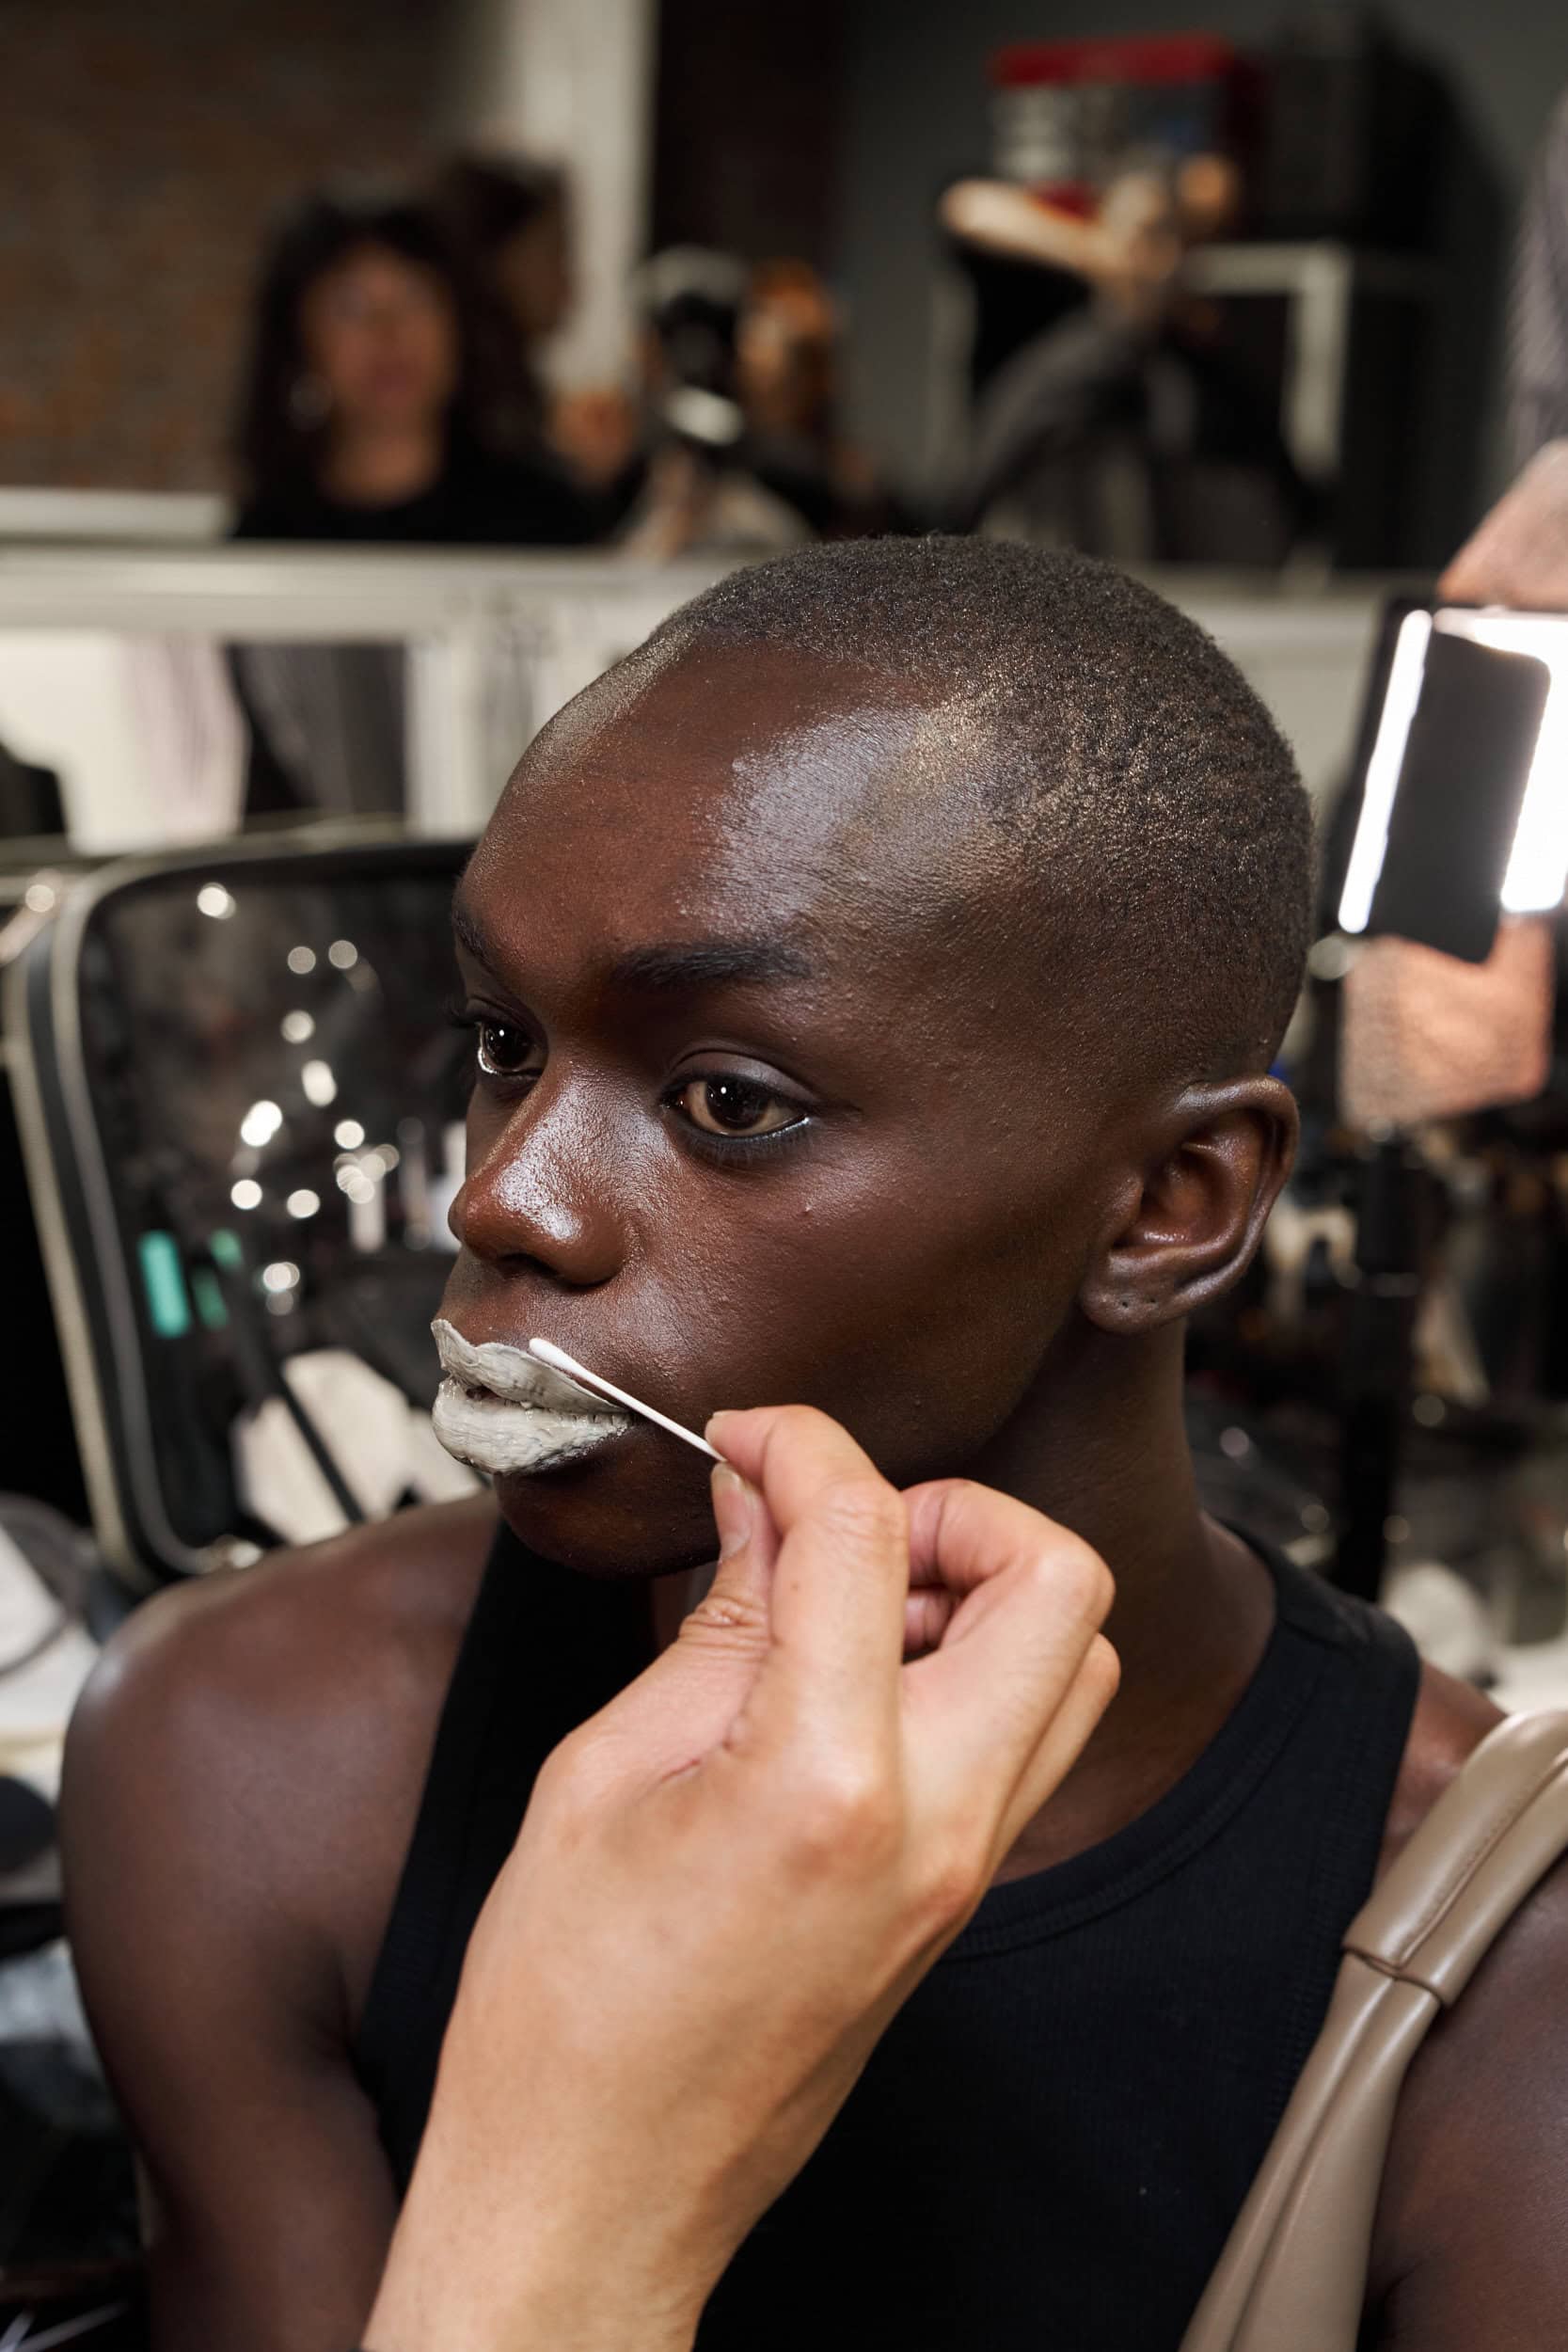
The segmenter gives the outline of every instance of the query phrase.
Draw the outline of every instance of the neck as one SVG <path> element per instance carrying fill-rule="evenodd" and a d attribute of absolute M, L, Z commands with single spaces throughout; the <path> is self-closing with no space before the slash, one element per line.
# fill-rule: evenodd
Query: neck
<path fill-rule="evenodd" d="M 1266 1568 L 1247 1546 L 1205 1518 L 1198 1502 L 1182 1412 L 1183 1352 L 1180 1327 L 1133 1340 L 1108 1338 L 1076 1318 L 1055 1346 L 1045 1377 L 970 1471 L 1069 1527 L 1101 1552 L 1116 1578 L 1117 1599 L 1105 1630 L 1122 1664 L 1118 1694 L 1073 1772 L 1021 1840 L 999 1875 L 1009 1878 L 1056 1863 L 1115 1833 L 1175 1786 L 1216 1734 L 1257 1668 L 1273 1624 L 1273 1593 Z"/>
<path fill-rule="evenodd" d="M 1137 1340 L 1107 1338 L 1076 1317 L 1057 1343 L 1035 1389 L 965 1474 L 1023 1501 L 1089 1542 L 1113 1569 L 1117 1596 L 1105 1629 L 1122 1666 L 1117 1697 L 1075 1768 L 1006 1856 L 997 1883 L 1038 1871 L 1102 1841 L 1141 1815 L 1181 1779 L 1219 1731 L 1258 1666 L 1274 1623 L 1274 1595 L 1266 1567 L 1250 1548 L 1206 1518 L 1199 1505 L 1183 1418 L 1183 1336 L 1180 1327 Z M 709 1579 L 703 1573 L 662 1578 L 653 1589 L 657 1645 L 665 1647 Z"/>
<path fill-rule="evenodd" d="M 444 458 L 444 437 L 439 421 L 386 426 L 347 426 L 338 432 L 326 455 L 322 473 L 322 487 L 333 498 L 346 504 L 369 505 L 388 504 L 417 496 L 431 485 L 440 473 Z"/>

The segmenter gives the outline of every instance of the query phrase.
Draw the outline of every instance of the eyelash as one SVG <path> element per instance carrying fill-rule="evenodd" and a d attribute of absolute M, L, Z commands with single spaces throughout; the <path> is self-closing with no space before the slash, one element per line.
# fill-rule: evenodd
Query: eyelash
<path fill-rule="evenodd" d="M 684 1145 L 697 1156 L 716 1165 L 736 1166 L 784 1149 L 800 1149 L 814 1136 L 815 1123 L 809 1112 L 804 1111 L 784 1127 L 759 1136 L 728 1137 L 708 1133 L 683 1117 L 679 1120 Z M 505 1076 L 483 1070 L 478 1062 L 477 1032 L 495 1022 L 497 1017 L 454 998 L 445 1008 L 445 1018 L 450 1027 L 476 1035 L 476 1049 L 470 1071 L 472 1083 L 502 1088 L 511 1083 Z M 680 1094 L 700 1077 L 718 1073 L 691 1073 L 660 1097 L 661 1107 L 675 1112 Z"/>

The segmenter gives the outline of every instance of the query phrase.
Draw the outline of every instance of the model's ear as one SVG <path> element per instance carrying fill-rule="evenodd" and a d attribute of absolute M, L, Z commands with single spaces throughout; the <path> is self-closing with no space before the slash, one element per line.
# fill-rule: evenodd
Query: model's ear
<path fill-rule="evenodd" d="M 1286 1087 L 1272 1078 L 1254 1078 L 1189 1089 L 1173 1108 L 1140 1179 L 1130 1179 L 1080 1292 L 1080 1306 L 1090 1321 L 1107 1331 L 1138 1331 L 1170 1322 L 1227 1290 L 1247 1268 L 1293 1158 L 1299 1127 L 1295 1102 Z"/>

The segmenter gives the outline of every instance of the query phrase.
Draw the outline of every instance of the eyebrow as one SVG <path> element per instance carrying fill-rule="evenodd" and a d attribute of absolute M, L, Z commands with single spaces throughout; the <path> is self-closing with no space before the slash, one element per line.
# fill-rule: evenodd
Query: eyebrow
<path fill-rule="evenodd" d="M 657 944 L 631 950 L 618 960 L 610 977 L 614 988 L 674 993 L 725 985 L 809 976 L 811 966 L 799 951 L 779 941 L 714 937 L 688 942 Z"/>
<path fill-rule="evenodd" d="M 811 967 L 804 956 L 783 941 L 738 937 L 710 937 L 683 942 L 657 943 L 632 949 L 618 959 L 610 974 L 610 985 L 614 989 L 671 993 L 786 977 L 809 977 Z M 494 972 L 497 961 L 485 933 L 461 898 L 455 898 L 451 912 L 455 938 L 476 961 Z"/>
<path fill-rule="evenodd" d="M 451 923 L 457 941 L 477 961 L 493 970 L 493 960 L 489 942 L 483 929 L 467 906 L 461 896 L 455 896 L 451 908 Z"/>

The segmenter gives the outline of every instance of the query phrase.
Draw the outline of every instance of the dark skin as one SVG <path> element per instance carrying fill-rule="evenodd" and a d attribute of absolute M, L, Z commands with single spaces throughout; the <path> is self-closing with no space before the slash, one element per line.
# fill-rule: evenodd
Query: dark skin
<path fill-rule="evenodd" d="M 1121 1691 L 1080 1764 L 1007 1858 L 1004 1877 L 1042 1868 L 1110 1836 L 1172 1788 L 1211 1740 L 1256 1668 L 1272 1626 L 1272 1586 L 1258 1558 L 1199 1513 L 1180 1418 L 1182 1316 L 1243 1272 L 1291 1159 L 1294 1107 L 1266 1076 L 1200 1085 L 1146 1067 L 1104 1024 L 1096 975 L 1052 970 L 1050 908 L 1022 892 L 1017 858 L 956 782 L 913 791 L 951 728 L 847 665 L 824 676 L 786 658 L 706 654 L 593 689 L 531 748 L 460 889 L 458 959 L 481 1056 L 447 1312 L 471 1341 L 546 1335 L 691 1425 L 720 1406 L 799 1399 L 834 1414 L 898 1484 L 959 1471 L 1017 1494 L 1085 1536 L 1114 1568 Z M 348 2056 L 412 1829 L 435 1726 L 495 1523 L 491 1498 L 419 1513 L 149 1606 L 116 1642 L 72 1727 L 64 1800 L 72 1931 L 92 2017 L 148 2166 L 157 2341 L 163 2352 L 341 2352 L 363 2328 L 395 2215 L 394 2190 Z M 1565 1899 L 1554 1886 L 1519 1921 L 1419 2059 L 1402 2111 L 1373 2258 L 1374 2344 L 1445 2352 L 1555 2342 L 1568 2281 L 1553 2153 L 1567 2098 L 1550 2062 Z M 706 1489 L 697 1458 L 642 1428 L 581 1464 L 500 1484 L 499 1505 L 526 1543 L 596 1576 L 650 1575 L 662 1632 L 677 1621 L 688 1569 L 712 1552 Z M 1495 1715 L 1474 1692 L 1428 1674 L 1387 1829 L 1392 1855 Z"/>

